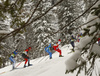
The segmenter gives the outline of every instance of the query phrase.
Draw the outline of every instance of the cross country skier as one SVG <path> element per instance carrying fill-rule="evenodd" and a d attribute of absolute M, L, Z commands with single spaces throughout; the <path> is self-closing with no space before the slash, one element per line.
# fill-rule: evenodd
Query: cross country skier
<path fill-rule="evenodd" d="M 100 38 L 98 38 L 98 44 L 100 47 Z"/>
<path fill-rule="evenodd" d="M 49 54 L 50 59 L 52 59 L 52 53 L 50 51 L 51 44 L 50 43 L 48 47 L 45 47 L 45 51 Z"/>
<path fill-rule="evenodd" d="M 31 66 L 30 61 L 30 59 L 28 55 L 29 50 L 31 50 L 31 47 L 29 47 L 29 48 L 23 51 L 22 56 L 25 60 L 24 69 L 26 66 L 27 60 L 28 62 L 28 66 Z"/>
<path fill-rule="evenodd" d="M 17 54 L 17 49 L 13 52 L 12 53 L 9 59 L 11 60 L 12 63 L 13 61 L 13 69 L 15 69 L 15 63 L 16 63 L 14 59 Z"/>
<path fill-rule="evenodd" d="M 61 42 L 60 38 L 56 44 L 55 43 L 53 47 L 55 51 L 59 52 L 59 57 L 63 57 L 62 54 L 61 49 L 60 51 L 59 46 Z"/>
<path fill-rule="evenodd" d="M 78 36 L 78 43 L 82 37 L 82 33 L 81 32 Z"/>
<path fill-rule="evenodd" d="M 74 43 L 75 39 L 72 34 L 70 41 L 71 44 L 73 48 L 73 53 L 74 51 L 75 44 Z"/>

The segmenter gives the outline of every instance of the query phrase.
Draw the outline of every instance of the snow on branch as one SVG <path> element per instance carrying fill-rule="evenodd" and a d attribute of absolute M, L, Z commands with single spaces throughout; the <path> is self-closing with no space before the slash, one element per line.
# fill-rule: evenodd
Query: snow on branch
<path fill-rule="evenodd" d="M 51 7 L 46 11 L 42 14 L 37 17 L 37 16 L 32 19 L 31 19 L 36 10 L 38 6 L 42 0 L 40 0 L 38 4 L 37 5 L 37 6 L 33 12 L 32 13 L 30 17 L 27 21 L 27 22 L 17 29 L 16 29 L 13 31 L 2 37 L 0 40 L 1 41 L 7 38 L 8 37 L 12 36 L 17 33 L 22 29 L 26 27 L 26 26 L 30 26 L 31 24 L 39 19 L 45 15 L 54 7 L 61 3 L 63 0 L 60 0 Z"/>
<path fill-rule="evenodd" d="M 69 59 L 67 59 L 65 63 L 66 67 L 66 72 L 64 73 L 67 73 L 75 70 L 79 67 L 83 66 L 86 62 L 82 57 L 81 55 L 83 54 L 81 53 L 87 50 L 88 51 L 89 50 L 89 51 L 99 55 L 100 57 L 100 46 L 99 46 L 96 44 L 95 44 L 97 40 L 98 36 L 100 33 L 100 7 L 99 9 L 100 6 L 100 0 L 92 7 L 92 10 L 88 16 L 87 21 L 88 22 L 92 20 L 93 20 L 93 21 L 87 24 L 83 27 L 83 36 L 79 43 L 77 45 L 76 43 L 75 50 L 75 51 Z M 78 61 L 78 58 L 81 62 L 79 65 L 78 63 L 77 59 Z M 92 49 L 90 50 L 89 49 L 91 45 L 93 45 Z M 94 20 L 92 19 L 97 18 Z M 87 54 L 89 55 L 92 53 Z M 95 59 L 94 57 L 93 59 Z M 91 65 L 93 65 L 92 63 Z M 99 13 L 98 11 L 99 10 Z"/>
<path fill-rule="evenodd" d="M 10 33 L 10 31 L 0 30 L 0 35 L 4 35 Z"/>

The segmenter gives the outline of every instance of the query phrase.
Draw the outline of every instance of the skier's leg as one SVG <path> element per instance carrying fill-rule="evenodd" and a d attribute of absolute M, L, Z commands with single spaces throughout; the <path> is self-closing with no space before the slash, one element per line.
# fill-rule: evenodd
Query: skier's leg
<path fill-rule="evenodd" d="M 50 59 L 52 59 L 52 53 L 50 51 Z"/>
<path fill-rule="evenodd" d="M 49 55 L 50 60 L 51 59 L 51 55 L 49 50 L 47 49 L 46 51 Z"/>
<path fill-rule="evenodd" d="M 26 60 L 26 64 L 28 60 L 28 66 L 32 65 L 30 63 L 30 59 L 27 55 Z"/>
<path fill-rule="evenodd" d="M 71 44 L 73 48 L 73 52 L 74 50 L 74 48 L 75 46 L 73 41 Z"/>
<path fill-rule="evenodd" d="M 58 52 L 59 52 L 59 57 L 61 57 L 62 56 L 61 51 L 60 49 L 53 49 Z"/>
<path fill-rule="evenodd" d="M 16 63 L 14 59 L 13 64 L 13 69 L 15 69 L 15 63 Z"/>
<path fill-rule="evenodd" d="M 30 66 L 30 59 L 28 59 L 28 66 Z"/>
<path fill-rule="evenodd" d="M 61 50 L 60 49 L 56 50 L 59 52 L 59 55 L 63 55 L 61 53 Z"/>
<path fill-rule="evenodd" d="M 25 66 L 26 68 L 26 64 L 28 60 L 29 59 L 24 58 L 25 60 L 24 68 Z"/>
<path fill-rule="evenodd" d="M 25 58 L 25 65 L 27 63 L 28 59 Z"/>
<path fill-rule="evenodd" d="M 73 43 L 71 41 L 71 45 L 73 48 Z"/>
<path fill-rule="evenodd" d="M 55 50 L 58 52 L 59 52 L 59 57 L 63 57 L 62 54 L 61 50 L 59 49 Z"/>
<path fill-rule="evenodd" d="M 49 52 L 50 59 L 52 59 L 52 54 L 53 53 Z"/>
<path fill-rule="evenodd" d="M 9 59 L 13 62 L 13 70 L 15 67 L 15 62 L 14 58 L 10 57 Z"/>

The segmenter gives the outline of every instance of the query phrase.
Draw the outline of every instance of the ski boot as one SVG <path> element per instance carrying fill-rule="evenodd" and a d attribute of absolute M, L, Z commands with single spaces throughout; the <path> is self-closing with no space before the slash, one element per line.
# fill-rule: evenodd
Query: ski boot
<path fill-rule="evenodd" d="M 16 68 L 13 66 L 12 70 L 14 70 Z"/>
<path fill-rule="evenodd" d="M 49 58 L 52 59 L 52 57 Z"/>
<path fill-rule="evenodd" d="M 26 64 L 24 64 L 24 69 L 26 66 Z"/>
<path fill-rule="evenodd" d="M 32 64 L 28 63 L 28 66 L 32 66 Z"/>
<path fill-rule="evenodd" d="M 63 57 L 65 56 L 59 55 L 59 57 Z"/>

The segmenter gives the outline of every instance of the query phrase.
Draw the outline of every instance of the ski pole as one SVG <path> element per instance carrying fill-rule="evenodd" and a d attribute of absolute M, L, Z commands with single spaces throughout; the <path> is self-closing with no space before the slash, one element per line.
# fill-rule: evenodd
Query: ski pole
<path fill-rule="evenodd" d="M 17 68 L 23 61 L 22 61 L 15 67 Z"/>

